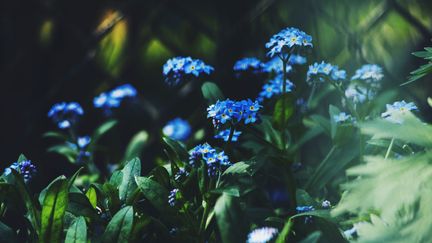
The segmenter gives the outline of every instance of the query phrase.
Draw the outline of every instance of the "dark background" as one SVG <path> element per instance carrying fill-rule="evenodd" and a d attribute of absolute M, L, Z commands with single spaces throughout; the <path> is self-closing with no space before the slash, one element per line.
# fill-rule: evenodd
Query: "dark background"
<path fill-rule="evenodd" d="M 16 160 L 20 153 L 35 161 L 42 176 L 37 181 L 43 184 L 59 174 L 71 174 L 77 167 L 70 165 L 62 157 L 47 153 L 46 149 L 53 142 L 41 137 L 44 132 L 57 129 L 46 116 L 51 104 L 62 101 L 77 101 L 84 107 L 86 114 L 80 125 L 80 135 L 88 134 L 99 124 L 107 118 L 92 106 L 93 96 L 124 83 L 132 83 L 137 89 L 140 96 L 139 101 L 116 112 L 115 116 L 121 123 L 101 141 L 108 147 L 108 156 L 96 158 L 104 163 L 115 163 L 119 160 L 129 139 L 138 131 L 144 129 L 152 135 L 154 141 L 144 152 L 144 164 L 151 168 L 156 156 L 162 154 L 158 135 L 162 126 L 169 120 L 178 116 L 189 118 L 195 130 L 206 125 L 203 110 L 205 106 L 199 91 L 199 84 L 193 83 L 177 88 L 169 88 L 164 84 L 161 72 L 163 63 L 170 57 L 184 55 L 200 58 L 216 68 L 216 72 L 209 78 L 219 84 L 227 97 L 234 98 L 255 97 L 262 84 L 252 77 L 236 79 L 232 71 L 233 62 L 244 56 L 266 57 L 264 45 L 271 35 L 288 26 L 298 27 L 313 36 L 314 47 L 308 58 L 308 63 L 325 60 L 347 69 L 350 75 L 363 63 L 376 63 L 384 67 L 386 76 L 384 84 L 385 89 L 397 89 L 402 97 L 417 103 L 426 119 L 431 119 L 430 109 L 426 104 L 426 98 L 430 93 L 430 77 L 408 86 L 399 87 L 410 73 L 424 61 L 409 54 L 430 45 L 432 29 L 432 4 L 430 0 L 395 1 L 345 0 L 321 1 L 317 0 L 285 1 L 281 0 L 213 1 L 165 1 L 161 0 L 99 1 L 80 0 L 74 1 L 31 1 L 15 0 L 0 2 L 0 115 L 0 171 Z"/>

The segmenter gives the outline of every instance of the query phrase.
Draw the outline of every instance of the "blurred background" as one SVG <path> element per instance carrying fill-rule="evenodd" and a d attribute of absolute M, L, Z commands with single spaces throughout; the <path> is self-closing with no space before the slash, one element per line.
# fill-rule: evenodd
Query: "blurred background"
<path fill-rule="evenodd" d="M 216 72 L 209 78 L 219 85 L 227 97 L 236 98 L 256 97 L 262 83 L 253 77 L 237 79 L 232 70 L 233 63 L 239 58 L 253 56 L 265 60 L 265 44 L 272 35 L 287 26 L 298 27 L 313 37 L 314 47 L 308 57 L 308 63 L 325 60 L 346 69 L 350 75 L 364 63 L 377 63 L 384 68 L 386 76 L 384 89 L 397 89 L 402 97 L 415 102 L 423 112 L 423 117 L 430 121 L 432 116 L 426 102 L 431 87 L 430 76 L 410 85 L 398 87 L 407 80 L 408 73 L 424 63 L 410 54 L 431 45 L 432 31 L 432 2 L 428 0 L 250 0 L 233 1 L 163 0 L 86 1 L 82 0 L 68 1 L 41 0 L 37 1 L 14 0 L 0 2 L 0 77 L 2 85 L 0 99 L 0 171 L 11 164 L 22 153 L 36 163 L 41 174 L 37 182 L 43 184 L 60 174 L 70 174 L 77 169 L 60 156 L 48 153 L 46 149 L 53 142 L 42 137 L 43 132 L 57 129 L 47 117 L 47 113 L 52 104 L 63 101 L 77 101 L 84 107 L 86 114 L 79 127 L 81 135 L 87 135 L 106 119 L 103 113 L 93 107 L 93 98 L 100 93 L 124 83 L 131 83 L 139 91 L 139 100 L 133 104 L 118 110 L 113 116 L 120 121 L 118 126 L 106 136 L 102 142 L 110 152 L 110 157 L 96 158 L 105 163 L 118 163 L 129 140 L 140 130 L 146 130 L 154 140 L 142 155 L 144 167 L 151 168 L 157 156 L 163 155 L 159 135 L 162 127 L 166 122 L 178 116 L 189 119 L 195 129 L 210 126 L 204 115 L 205 104 L 200 93 L 199 82 L 173 88 L 166 85 L 162 77 L 162 66 L 168 58 L 175 56 L 190 56 L 201 59 L 215 67 Z M 293 80 L 294 84 L 304 80 Z"/>

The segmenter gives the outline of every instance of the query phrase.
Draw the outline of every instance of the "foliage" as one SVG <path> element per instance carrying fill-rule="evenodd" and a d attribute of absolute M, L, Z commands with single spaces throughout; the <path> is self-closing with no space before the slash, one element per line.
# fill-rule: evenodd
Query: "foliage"
<path fill-rule="evenodd" d="M 432 158 L 432 126 L 421 122 L 411 111 L 417 110 L 415 104 L 402 101 L 391 104 L 394 94 L 382 91 L 384 72 L 381 66 L 368 64 L 361 67 L 349 79 L 346 71 L 335 65 L 323 61 L 310 65 L 307 73 L 297 72 L 312 46 L 312 37 L 297 28 L 287 28 L 274 35 L 266 45 L 269 56 L 279 58 L 276 69 L 274 61 L 262 62 L 256 58 L 244 59 L 234 66 L 238 76 L 253 75 L 264 81 L 263 91 L 272 95 L 256 94 L 257 99 L 245 99 L 238 101 L 227 99 L 217 83 L 206 81 L 201 86 L 203 102 L 209 105 L 206 111 L 204 107 L 197 113 L 208 125 L 199 125 L 204 132 L 203 136 L 189 136 L 198 126 L 181 119 L 174 120 L 155 138 L 141 128 L 123 148 L 123 160 L 113 164 L 97 164 L 95 158 L 99 153 L 109 158 L 111 153 L 99 142 L 119 124 L 114 115 L 127 106 L 140 101 L 139 92 L 130 85 L 123 85 L 98 95 L 94 100 L 94 107 L 103 108 L 106 119 L 90 136 L 79 136 L 79 125 L 84 112 L 79 103 L 58 103 L 49 115 L 63 132 L 51 131 L 43 135 L 56 141 L 47 151 L 63 156 L 78 169 L 71 177 L 59 176 L 38 193 L 30 186 L 36 170 L 23 154 L 6 169 L 0 178 L 0 238 L 5 241 L 44 242 L 325 242 L 339 243 L 355 239 L 360 242 L 427 242 L 430 237 L 431 227 L 428 218 L 432 195 L 429 191 L 432 172 L 429 162 Z M 199 59 L 175 57 L 167 60 L 163 72 L 170 88 L 182 88 L 207 78 L 215 70 Z M 163 140 L 164 148 L 155 164 L 145 157 L 147 142 L 152 139 Z M 187 136 L 171 136 L 176 129 L 186 129 Z M 111 37 L 107 37 L 100 48 L 105 48 Z M 295 55 L 303 61 L 296 62 L 291 58 Z M 386 103 L 387 111 L 381 113 Z M 212 126 L 206 118 L 211 118 Z"/>

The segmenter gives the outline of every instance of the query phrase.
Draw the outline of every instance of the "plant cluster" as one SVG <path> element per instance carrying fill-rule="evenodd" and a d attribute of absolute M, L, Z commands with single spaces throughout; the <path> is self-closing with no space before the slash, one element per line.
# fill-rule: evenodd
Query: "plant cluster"
<path fill-rule="evenodd" d="M 161 138 L 165 145 L 164 156 L 149 173 L 143 176 L 142 163 L 139 156 L 147 135 L 139 132 L 131 141 L 126 150 L 124 160 L 114 166 L 106 165 L 103 169 L 94 162 L 94 154 L 101 148 L 97 141 L 118 123 L 111 115 L 129 102 L 139 98 L 139 92 L 132 85 L 126 84 L 100 94 L 93 101 L 93 107 L 104 110 L 107 120 L 90 135 L 79 134 L 79 122 L 85 111 L 77 102 L 62 102 L 54 105 L 47 115 L 60 130 L 44 134 L 59 141 L 47 150 L 61 155 L 79 168 L 71 177 L 59 176 L 40 192 L 31 191 L 30 182 L 37 175 L 37 165 L 22 155 L 4 171 L 0 178 L 0 241 L 5 242 L 269 242 L 346 242 L 354 239 L 360 242 L 426 242 L 430 240 L 432 227 L 428 218 L 431 212 L 432 192 L 431 194 L 432 125 L 421 122 L 412 112 L 419 110 L 413 102 L 394 101 L 395 94 L 381 90 L 384 74 L 383 69 L 375 64 L 364 64 L 349 77 L 349 73 L 335 65 L 322 61 L 310 64 L 307 73 L 301 73 L 298 67 L 307 63 L 308 51 L 313 48 L 311 36 L 296 28 L 287 28 L 272 36 L 266 45 L 268 60 L 264 62 L 255 57 L 244 58 L 235 63 L 233 69 L 239 79 L 245 73 L 264 76 L 262 91 L 249 99 L 237 100 L 225 98 L 215 82 L 204 82 L 200 88 L 209 107 L 201 112 L 202 120 L 206 120 L 213 133 L 197 141 L 191 139 L 197 129 L 186 120 L 179 117 L 168 122 L 161 130 Z M 170 86 L 203 80 L 215 69 L 198 59 L 189 57 L 173 57 L 163 67 L 164 80 Z M 322 104 L 330 104 L 328 110 L 322 112 Z"/>

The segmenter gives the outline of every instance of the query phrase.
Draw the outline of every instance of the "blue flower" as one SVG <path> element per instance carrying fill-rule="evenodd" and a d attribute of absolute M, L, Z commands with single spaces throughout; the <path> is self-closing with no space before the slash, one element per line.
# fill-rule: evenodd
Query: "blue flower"
<path fill-rule="evenodd" d="M 307 74 L 307 83 L 310 85 L 314 83 L 315 82 L 324 82 L 326 78 L 330 78 L 335 81 L 339 81 L 346 78 L 346 72 L 345 70 L 341 70 L 336 66 L 331 65 L 333 64 L 325 63 L 323 60 L 321 63 L 317 63 L 317 62 L 309 66 L 309 68 Z"/>
<path fill-rule="evenodd" d="M 333 116 L 334 121 L 337 123 L 343 123 L 348 121 L 352 121 L 353 119 L 351 115 L 344 113 L 346 112 L 342 112 L 338 114 Z"/>
<path fill-rule="evenodd" d="M 218 152 L 212 147 L 206 143 L 205 144 L 197 145 L 196 147 L 189 151 L 189 164 L 194 167 L 199 167 L 200 161 L 204 161 L 207 167 L 208 171 L 208 175 L 213 177 L 217 175 L 218 172 L 222 172 L 228 167 L 232 164 L 229 160 L 228 156 L 222 151 Z"/>
<path fill-rule="evenodd" d="M 295 54 L 291 54 L 289 57 L 288 63 L 291 65 L 302 65 L 306 63 L 307 61 L 306 57 L 304 57 L 300 55 Z"/>
<path fill-rule="evenodd" d="M 296 28 L 289 27 L 282 30 L 278 33 L 272 36 L 270 40 L 265 45 L 268 50 L 267 56 L 271 57 L 276 56 L 281 56 L 287 53 L 291 48 L 296 47 L 305 47 L 312 46 L 312 37 L 308 35 L 304 32 Z"/>
<path fill-rule="evenodd" d="M 187 121 L 183 119 L 179 118 L 175 118 L 167 123 L 163 128 L 163 134 L 168 137 L 175 140 L 183 141 L 187 139 L 190 136 L 191 132 L 191 127 Z"/>
<path fill-rule="evenodd" d="M 179 189 L 175 188 L 176 189 L 171 190 L 168 196 L 168 202 L 171 207 L 174 207 L 177 203 L 178 199 L 178 195 Z"/>
<path fill-rule="evenodd" d="M 262 106 L 256 101 L 249 100 L 235 101 L 227 99 L 228 100 L 220 101 L 219 100 L 214 104 L 207 108 L 208 113 L 207 117 L 212 119 L 215 128 L 219 128 L 220 126 L 229 122 L 233 125 L 242 121 L 246 124 L 253 123 L 257 120 L 258 116 L 258 111 Z"/>
<path fill-rule="evenodd" d="M 175 174 L 174 178 L 177 182 L 178 181 L 182 179 L 185 178 L 190 174 L 183 168 L 179 168 L 178 172 Z"/>
<path fill-rule="evenodd" d="M 331 74 L 331 78 L 336 81 L 343 80 L 347 79 L 346 78 L 346 71 L 342 69 L 339 69 L 339 67 L 335 65 L 332 70 Z"/>
<path fill-rule="evenodd" d="M 205 74 L 209 74 L 213 72 L 214 68 L 210 66 L 205 64 L 202 60 L 198 59 L 193 59 L 190 57 L 175 57 L 170 59 L 164 64 L 163 69 L 163 74 L 165 82 L 169 85 L 173 86 L 177 85 L 183 81 L 189 80 L 200 76 Z"/>
<path fill-rule="evenodd" d="M 278 233 L 279 232 L 277 228 L 269 227 L 263 227 L 255 229 L 248 234 L 247 243 L 264 243 L 269 242 L 273 239 L 275 238 L 275 237 Z"/>
<path fill-rule="evenodd" d="M 384 76 L 383 72 L 381 67 L 375 64 L 366 64 L 354 72 L 356 73 L 352 76 L 351 80 L 360 80 L 364 81 L 371 86 L 375 88 L 379 88 L 380 86 L 379 80 L 380 82 Z"/>
<path fill-rule="evenodd" d="M 79 147 L 79 148 L 83 149 L 84 148 L 91 142 L 91 138 L 88 136 L 83 136 L 85 137 L 80 137 L 77 139 L 77 143 Z"/>
<path fill-rule="evenodd" d="M 101 93 L 100 95 L 94 98 L 93 103 L 96 108 L 100 108 L 104 109 L 107 114 L 111 114 L 111 108 L 115 108 L 120 106 L 121 103 L 124 99 L 136 97 L 137 93 L 136 89 L 131 85 L 129 84 L 126 84 L 119 86 L 110 91 L 106 93 L 106 92 Z"/>
<path fill-rule="evenodd" d="M 407 103 L 403 100 L 401 101 L 397 101 L 392 104 L 387 104 L 386 107 L 386 112 L 382 113 L 381 116 L 382 117 L 387 120 L 393 123 L 402 124 L 405 119 L 407 114 L 411 112 L 411 111 L 418 110 L 417 106 L 412 102 Z"/>
<path fill-rule="evenodd" d="M 283 61 L 278 57 L 274 57 L 271 59 L 263 65 L 263 69 L 264 71 L 269 73 L 274 72 L 274 73 L 279 74 L 283 73 Z M 292 66 L 288 65 L 287 66 L 287 73 L 291 72 L 292 70 Z"/>
<path fill-rule="evenodd" d="M 219 132 L 219 133 L 214 136 L 214 138 L 221 139 L 222 139 L 226 142 L 228 141 L 230 132 L 230 129 L 226 129 Z M 238 139 L 242 132 L 234 130 L 233 135 L 231 141 L 234 142 L 238 141 Z"/>
<path fill-rule="evenodd" d="M 283 76 L 284 75 L 280 74 L 267 82 L 269 83 L 264 84 L 261 91 L 258 96 L 258 100 L 262 102 L 265 99 L 269 99 L 275 96 L 282 94 L 282 90 Z M 291 92 L 293 90 L 294 86 L 292 82 L 287 79 L 286 82 L 286 90 L 287 92 Z"/>
<path fill-rule="evenodd" d="M 367 89 L 367 88 L 361 85 L 353 83 L 351 83 L 347 88 L 345 91 L 345 95 L 347 99 L 349 99 L 355 104 L 362 103 L 366 101 L 366 100 L 370 100 L 376 95 L 375 91 L 371 89 Z"/>
<path fill-rule="evenodd" d="M 327 209 L 331 207 L 331 202 L 327 200 L 324 200 L 321 205 L 323 209 L 324 208 Z"/>
<path fill-rule="evenodd" d="M 237 61 L 236 62 L 234 65 L 233 70 L 237 72 L 241 72 L 248 71 L 255 73 L 258 73 L 263 71 L 264 64 L 258 59 L 253 57 L 248 57 L 250 58 L 243 58 Z"/>
<path fill-rule="evenodd" d="M 83 115 L 84 113 L 83 109 L 82 108 L 78 103 L 74 102 L 67 103 L 65 102 L 54 104 L 48 113 L 48 117 L 52 119 L 57 125 L 60 129 L 64 129 L 69 128 L 75 125 L 78 121 L 79 117 Z"/>
<path fill-rule="evenodd" d="M 313 211 L 316 209 L 312 206 L 297 206 L 296 209 L 297 213 L 304 213 L 312 211 Z M 306 216 L 305 221 L 305 223 L 309 223 L 312 222 L 312 216 Z"/>
<path fill-rule="evenodd" d="M 30 181 L 35 173 L 37 172 L 36 167 L 30 160 L 26 160 L 19 162 L 15 162 L 7 168 L 5 169 L 4 174 L 5 175 L 9 175 L 12 171 L 12 169 L 17 171 L 17 172 L 23 176 L 25 182 L 26 182 Z"/>

